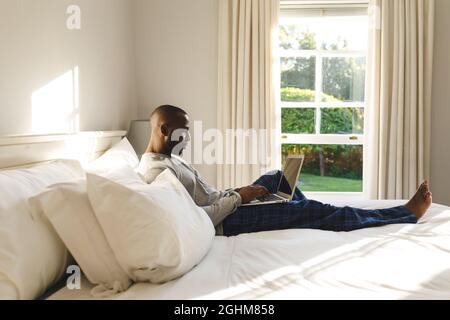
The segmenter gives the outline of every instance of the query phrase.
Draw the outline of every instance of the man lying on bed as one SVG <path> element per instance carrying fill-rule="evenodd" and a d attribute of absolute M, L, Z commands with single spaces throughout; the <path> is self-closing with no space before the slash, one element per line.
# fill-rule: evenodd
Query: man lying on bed
<path fill-rule="evenodd" d="M 219 191 L 202 180 L 197 171 L 177 156 L 172 155 L 175 148 L 179 149 L 180 141 L 171 141 L 172 133 L 176 130 L 189 130 L 189 119 L 187 113 L 181 109 L 173 106 L 161 106 L 154 111 L 151 117 L 152 130 L 150 142 L 146 152 L 143 156 L 139 168 L 139 172 L 149 184 L 165 169 L 170 169 L 178 178 L 185 187 L 197 205 L 203 208 L 211 219 L 216 229 L 217 235 L 232 236 L 243 233 L 302 228 L 336 231 L 348 231 L 391 224 L 414 224 L 423 216 L 432 204 L 432 195 L 427 181 L 422 184 L 415 195 L 406 205 L 393 208 L 376 210 L 368 210 L 346 207 L 340 208 L 307 199 L 298 188 L 293 199 L 290 203 L 240 207 L 265 194 L 275 192 L 282 173 L 278 171 L 271 172 L 263 176 L 252 185 L 233 190 Z"/>

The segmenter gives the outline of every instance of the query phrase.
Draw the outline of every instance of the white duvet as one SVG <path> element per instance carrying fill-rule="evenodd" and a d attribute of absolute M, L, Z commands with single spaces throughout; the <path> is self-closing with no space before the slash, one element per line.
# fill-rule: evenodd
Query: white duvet
<path fill-rule="evenodd" d="M 183 277 L 162 285 L 155 285 L 144 283 L 135 284 L 128 291 L 110 298 L 115 299 L 450 299 L 450 208 L 434 204 L 428 214 L 416 225 L 394 225 L 345 233 L 329 232 L 313 230 L 292 230 L 246 234 L 231 238 L 217 237 L 211 250 L 200 264 Z M 83 280 L 81 290 L 69 290 L 65 288 L 52 295 L 49 299 L 92 299 L 89 293 L 91 285 Z M 367 201 L 344 204 L 363 208 L 381 208 L 405 204 L 400 201 Z"/>

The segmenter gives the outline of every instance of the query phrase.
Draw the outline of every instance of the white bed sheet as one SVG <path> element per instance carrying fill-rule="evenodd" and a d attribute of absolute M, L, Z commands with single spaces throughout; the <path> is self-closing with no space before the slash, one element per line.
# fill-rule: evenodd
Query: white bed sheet
<path fill-rule="evenodd" d="M 109 299 L 378 299 L 450 299 L 450 207 L 433 205 L 429 213 L 416 225 L 393 225 L 350 232 L 330 232 L 314 230 L 291 230 L 246 234 L 231 238 L 217 237 L 210 252 L 198 266 L 181 278 L 162 285 L 156 285 L 144 283 L 135 284 L 127 291 Z M 81 290 L 69 290 L 65 288 L 55 293 L 48 299 L 93 299 L 89 292 L 92 287 L 84 278 Z M 402 205 L 405 201 L 367 201 L 350 203 L 336 203 L 340 205 L 347 205 L 364 208 L 381 208 Z"/>

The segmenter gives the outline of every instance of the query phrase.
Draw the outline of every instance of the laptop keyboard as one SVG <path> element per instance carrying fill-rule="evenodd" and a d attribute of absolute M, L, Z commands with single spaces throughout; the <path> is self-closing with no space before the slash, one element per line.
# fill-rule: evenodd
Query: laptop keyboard
<path fill-rule="evenodd" d="M 262 202 L 279 201 L 281 200 L 281 198 L 273 194 L 267 194 L 269 195 L 265 195 L 257 198 L 256 199 Z"/>

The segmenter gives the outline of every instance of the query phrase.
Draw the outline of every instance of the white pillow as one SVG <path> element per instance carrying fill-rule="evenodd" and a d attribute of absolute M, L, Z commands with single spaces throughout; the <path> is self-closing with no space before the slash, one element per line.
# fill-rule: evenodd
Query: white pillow
<path fill-rule="evenodd" d="M 38 194 L 50 185 L 82 178 L 85 174 L 78 162 L 69 160 L 61 160 L 25 169 L 0 171 L 0 299 L 34 299 L 42 295 L 48 287 L 55 283 L 65 272 L 69 256 L 65 246 L 46 219 L 34 219 L 32 210 L 28 203 L 29 198 Z"/>
<path fill-rule="evenodd" d="M 128 289 L 131 284 L 131 280 L 119 265 L 94 214 L 86 192 L 86 180 L 82 180 L 75 182 L 55 185 L 46 191 L 32 199 L 31 201 L 38 205 L 49 220 L 79 265 L 90 282 L 99 285 L 91 291 L 94 297 L 106 297 Z"/>
<path fill-rule="evenodd" d="M 169 170 L 164 171 L 152 184 L 148 185 L 140 179 L 138 175 L 129 168 L 123 168 L 122 180 L 117 173 L 113 181 L 91 174 L 87 175 L 88 196 L 98 220 L 104 231 L 117 259 L 123 268 L 134 281 L 149 281 L 153 283 L 162 283 L 180 277 L 199 263 L 210 249 L 215 234 L 215 230 L 211 221 L 206 212 L 195 204 L 184 187 Z"/>
<path fill-rule="evenodd" d="M 98 174 L 106 173 L 119 168 L 126 166 L 136 169 L 139 164 L 139 159 L 135 151 L 129 142 L 127 138 L 123 138 L 120 142 L 117 143 L 96 160 L 85 166 L 85 170 Z"/>

